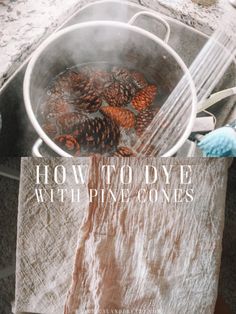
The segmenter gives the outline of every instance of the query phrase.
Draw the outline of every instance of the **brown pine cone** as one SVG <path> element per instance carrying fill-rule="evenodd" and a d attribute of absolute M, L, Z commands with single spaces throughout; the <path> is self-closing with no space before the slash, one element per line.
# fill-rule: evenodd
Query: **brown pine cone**
<path fill-rule="evenodd" d="M 141 110 L 136 118 L 136 122 L 135 126 L 136 134 L 139 136 L 141 136 L 145 130 L 151 122 L 153 120 L 155 113 L 153 109 L 147 108 L 142 110 Z"/>
<path fill-rule="evenodd" d="M 131 97 L 130 90 L 129 86 L 127 86 L 119 82 L 115 82 L 109 86 L 104 90 L 103 95 L 107 103 L 111 106 L 118 107 L 126 105 L 130 100 Z"/>
<path fill-rule="evenodd" d="M 72 70 L 68 70 L 60 75 L 55 81 L 50 91 L 51 95 L 50 98 L 53 97 L 62 98 L 76 110 L 83 110 L 89 112 L 93 112 L 98 110 L 101 105 L 102 101 L 100 95 L 102 91 L 95 87 L 94 82 L 88 77 L 83 73 L 77 72 Z"/>
<path fill-rule="evenodd" d="M 79 112 L 69 112 L 65 114 L 58 117 L 57 118 L 56 122 L 57 126 L 58 129 L 61 134 L 64 134 L 73 132 L 76 127 L 79 123 L 83 123 L 87 118 L 87 116 L 85 113 Z"/>
<path fill-rule="evenodd" d="M 70 103 L 63 98 L 55 98 L 51 96 L 52 97 L 49 97 L 43 106 L 43 114 L 46 119 L 49 119 L 68 112 L 71 110 L 71 106 Z"/>
<path fill-rule="evenodd" d="M 118 147 L 116 152 L 115 152 L 113 156 L 120 157 L 134 157 L 136 156 L 134 152 L 131 149 L 131 148 L 123 146 L 119 146 L 121 147 Z"/>
<path fill-rule="evenodd" d="M 45 133 L 49 136 L 53 138 L 58 134 L 58 132 L 55 120 L 54 118 L 53 121 L 47 121 L 42 127 Z"/>
<path fill-rule="evenodd" d="M 132 79 L 130 71 L 125 68 L 114 66 L 111 71 L 112 74 L 114 79 L 115 80 L 124 85 L 125 85 L 126 89 L 129 93 L 130 97 L 132 97 L 136 94 L 137 90 L 135 85 L 133 83 L 133 79 Z"/>
<path fill-rule="evenodd" d="M 107 116 L 120 126 L 126 128 L 133 128 L 135 124 L 135 117 L 134 113 L 127 109 L 117 107 L 107 106 L 103 106 L 105 107 L 101 107 L 100 111 L 105 115 Z"/>
<path fill-rule="evenodd" d="M 76 101 L 74 104 L 74 109 L 79 111 L 90 112 L 90 113 L 95 112 L 101 107 L 102 103 L 102 102 L 101 98 L 96 95 L 96 93 L 93 94 L 95 95 L 85 95 L 77 100 Z"/>
<path fill-rule="evenodd" d="M 133 98 L 131 97 L 134 97 L 137 91 L 136 86 L 135 88 L 134 84 L 130 81 L 127 82 L 122 84 L 125 84 L 126 89 L 128 92 L 130 96 L 129 101 Z"/>
<path fill-rule="evenodd" d="M 112 67 L 112 68 L 111 72 L 115 80 L 125 83 L 128 83 L 126 82 L 130 81 L 131 77 L 130 75 L 130 71 L 125 68 L 120 67 L 116 66 Z"/>
<path fill-rule="evenodd" d="M 64 150 L 68 151 L 69 153 L 75 155 L 73 156 L 78 156 L 80 153 L 80 146 L 75 137 L 69 134 L 63 134 L 65 135 L 60 135 L 54 138 L 55 143 L 59 146 Z"/>
<path fill-rule="evenodd" d="M 148 84 L 144 76 L 141 72 L 133 71 L 130 73 L 132 80 L 133 83 L 137 89 L 142 89 L 148 86 Z"/>
<path fill-rule="evenodd" d="M 78 90 L 83 89 L 87 81 L 87 77 L 83 74 L 70 69 L 68 69 L 63 73 L 58 76 L 54 81 L 51 87 L 49 92 L 53 95 L 58 96 L 70 95 L 77 91 Z"/>
<path fill-rule="evenodd" d="M 105 85 L 110 85 L 113 81 L 113 77 L 111 73 L 105 70 L 97 68 L 98 67 L 92 66 L 86 66 L 80 69 L 81 73 L 86 75 L 88 79 L 93 85 L 94 88 L 98 90 L 99 93 L 101 93 Z"/>
<path fill-rule="evenodd" d="M 154 99 L 156 95 L 157 91 L 157 87 L 154 85 L 150 85 L 146 87 L 138 92 L 132 100 L 131 102 L 134 108 L 138 111 L 145 109 L 150 106 Z"/>
<path fill-rule="evenodd" d="M 100 95 L 102 93 L 104 88 L 110 86 L 113 82 L 113 78 L 111 74 L 111 73 L 108 72 L 103 70 L 96 70 L 93 72 L 92 73 L 90 78 L 93 83 L 94 88 L 99 91 Z"/>
<path fill-rule="evenodd" d="M 87 81 L 87 83 L 74 94 L 73 99 L 71 97 L 71 100 L 74 106 L 75 110 L 79 110 L 80 111 L 82 110 L 88 112 L 93 112 L 97 111 L 100 107 L 102 103 L 102 99 L 99 94 L 97 90 L 94 88 L 92 81 Z"/>
<path fill-rule="evenodd" d="M 109 152 L 115 149 L 119 143 L 120 135 L 119 127 L 111 120 L 108 118 L 99 118 L 97 117 L 93 119 L 88 119 L 82 123 L 77 125 L 75 131 L 71 134 L 76 138 L 82 149 L 88 152 L 103 153 Z"/>
<path fill-rule="evenodd" d="M 74 130 L 78 124 L 83 122 L 87 119 L 87 115 L 81 112 L 67 112 L 67 113 L 60 115 L 53 119 L 48 119 L 46 123 L 43 126 L 44 131 L 50 136 L 53 137 L 60 134 L 69 134 L 74 131 Z"/>

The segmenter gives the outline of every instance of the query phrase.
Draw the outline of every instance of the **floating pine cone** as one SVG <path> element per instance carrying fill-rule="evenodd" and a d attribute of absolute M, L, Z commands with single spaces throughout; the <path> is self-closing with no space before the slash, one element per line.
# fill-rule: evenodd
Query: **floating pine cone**
<path fill-rule="evenodd" d="M 124 87 L 125 84 L 125 88 L 127 92 L 127 93 L 129 96 L 128 102 L 134 97 L 137 91 L 137 90 L 134 85 L 131 81 L 127 81 L 126 83 L 122 83 Z"/>
<path fill-rule="evenodd" d="M 53 137 L 60 134 L 69 134 L 74 131 L 74 130 L 78 124 L 83 122 L 87 119 L 87 115 L 81 112 L 67 112 L 67 113 L 60 115 L 53 119 L 48 119 L 46 123 L 43 126 L 44 131 L 50 136 Z"/>
<path fill-rule="evenodd" d="M 145 109 L 150 106 L 154 99 L 156 95 L 157 91 L 157 87 L 154 85 L 150 85 L 146 87 L 138 92 L 132 100 L 131 102 L 134 108 L 139 111 Z"/>
<path fill-rule="evenodd" d="M 58 117 L 56 121 L 57 127 L 60 134 L 70 133 L 73 132 L 76 127 L 79 123 L 83 123 L 87 118 L 87 116 L 85 113 L 79 112 L 69 112 L 65 114 Z"/>
<path fill-rule="evenodd" d="M 71 86 L 71 91 L 74 92 L 78 90 L 83 89 L 85 85 L 86 85 L 88 80 L 86 76 L 83 74 L 74 70 L 68 70 L 67 73 L 63 74 L 65 75 L 64 79 L 66 79 L 70 82 Z"/>
<path fill-rule="evenodd" d="M 73 132 L 73 136 L 76 138 L 82 149 L 88 152 L 103 153 L 110 152 L 114 150 L 117 146 L 119 142 L 120 137 L 120 133 L 119 128 L 113 121 L 108 118 L 99 118 L 97 117 L 93 119 L 88 119 L 84 122 L 76 126 L 76 130 Z"/>
<path fill-rule="evenodd" d="M 70 95 L 77 91 L 78 90 L 83 89 L 87 81 L 87 77 L 82 73 L 79 73 L 75 71 L 71 70 L 68 70 L 58 76 L 50 89 L 51 94 L 54 95 L 59 96 Z"/>
<path fill-rule="evenodd" d="M 59 98 L 49 97 L 45 104 L 44 105 L 44 110 L 43 114 L 46 119 L 49 119 L 68 112 L 71 110 L 71 106 L 70 103 L 63 98 Z"/>
<path fill-rule="evenodd" d="M 126 86 L 127 91 L 128 90 L 130 97 L 132 97 L 136 94 L 137 90 L 136 87 L 133 82 L 130 71 L 124 68 L 122 68 L 114 66 L 112 69 L 112 73 L 115 80 Z"/>
<path fill-rule="evenodd" d="M 88 79 L 93 85 L 94 88 L 97 89 L 98 92 L 101 93 L 103 89 L 106 85 L 109 86 L 113 81 L 113 77 L 111 73 L 105 70 L 103 70 L 93 66 L 86 66 L 80 69 L 81 73 L 86 75 Z"/>
<path fill-rule="evenodd" d="M 58 132 L 55 120 L 54 118 L 53 121 L 47 121 L 42 127 L 46 134 L 53 138 L 58 134 Z"/>
<path fill-rule="evenodd" d="M 115 152 L 113 156 L 120 157 L 134 157 L 136 156 L 134 152 L 131 149 L 131 148 L 123 146 L 119 146 L 121 147 L 118 147 L 116 152 Z"/>
<path fill-rule="evenodd" d="M 127 86 L 119 82 L 115 82 L 109 86 L 104 90 L 103 94 L 106 101 L 110 106 L 113 106 L 118 107 L 126 105 L 130 100 L 131 98 L 130 86 L 128 84 Z"/>
<path fill-rule="evenodd" d="M 135 117 L 134 113 L 127 109 L 117 107 L 105 106 L 100 109 L 103 114 L 104 114 L 113 120 L 118 125 L 125 128 L 133 128 L 135 124 Z"/>
<path fill-rule="evenodd" d="M 155 113 L 154 115 L 154 110 L 150 109 L 151 108 L 147 108 L 145 109 L 140 111 L 136 119 L 135 129 L 138 136 L 141 136 L 145 130 L 151 122 L 153 120 Z"/>
<path fill-rule="evenodd" d="M 139 72 L 135 71 L 132 71 L 130 75 L 131 75 L 132 81 L 133 83 L 137 89 L 142 89 L 148 86 L 148 84 L 143 74 Z"/>
<path fill-rule="evenodd" d="M 128 83 L 126 82 L 130 81 L 131 77 L 130 75 L 130 71 L 125 68 L 114 66 L 111 71 L 112 74 L 115 80 L 125 83 Z"/>
<path fill-rule="evenodd" d="M 54 140 L 58 146 L 59 146 L 64 150 L 68 151 L 69 153 L 74 155 L 75 156 L 79 156 L 80 152 L 80 148 L 79 144 L 74 136 L 67 134 L 63 135 L 60 135 L 54 138 Z"/>
<path fill-rule="evenodd" d="M 81 110 L 89 112 L 93 112 L 98 110 L 101 105 L 102 101 L 100 95 L 102 91 L 99 92 L 98 88 L 94 87 L 94 82 L 87 77 L 84 73 L 78 73 L 72 70 L 68 70 L 62 74 L 58 77 L 50 91 L 51 93 L 51 98 L 62 98 L 76 110 Z"/>
<path fill-rule="evenodd" d="M 101 98 L 95 94 L 93 95 L 87 95 L 80 98 L 74 103 L 74 109 L 79 111 L 90 112 L 96 112 L 101 106 L 102 102 Z"/>
<path fill-rule="evenodd" d="M 101 94 L 102 93 L 104 88 L 110 86 L 113 82 L 113 78 L 111 74 L 111 73 L 108 72 L 103 70 L 97 70 L 93 72 L 92 72 L 91 76 L 91 80 L 95 89 Z"/>
<path fill-rule="evenodd" d="M 76 110 L 89 112 L 93 112 L 98 111 L 102 103 L 102 100 L 98 92 L 94 87 L 92 82 L 91 81 L 87 81 L 87 82 L 80 90 L 75 93 L 72 101 Z"/>

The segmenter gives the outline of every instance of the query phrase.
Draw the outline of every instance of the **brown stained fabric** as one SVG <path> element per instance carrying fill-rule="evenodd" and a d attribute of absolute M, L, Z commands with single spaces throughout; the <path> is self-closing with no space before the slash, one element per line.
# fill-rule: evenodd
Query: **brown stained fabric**
<path fill-rule="evenodd" d="M 81 261 L 86 258 L 84 255 L 84 246 L 89 237 L 90 233 L 93 228 L 93 222 L 96 210 L 98 209 L 98 203 L 95 201 L 89 204 L 87 216 L 86 216 L 82 226 L 82 237 L 79 241 L 75 258 L 75 262 L 74 269 L 72 276 L 72 285 L 70 289 L 64 312 L 66 314 L 72 313 L 71 310 L 73 308 L 77 308 L 79 305 L 79 300 L 77 297 L 76 293 L 79 289 L 79 285 L 82 285 L 86 289 L 85 282 L 81 281 L 81 275 L 85 273 L 86 269 L 84 265 L 77 262 Z M 90 175 L 88 185 L 88 189 L 95 189 L 98 185 L 98 179 L 99 181 L 98 172 L 98 163 L 96 157 L 91 157 L 92 160 L 90 170 Z"/>
<path fill-rule="evenodd" d="M 109 202 L 108 192 L 103 204 L 100 197 L 89 206 L 78 235 L 78 242 L 71 286 L 68 293 L 65 305 L 65 314 L 99 313 L 116 313 L 116 311 L 129 311 L 129 313 L 153 313 L 168 314 L 179 313 L 183 314 L 192 313 L 213 314 L 216 299 L 224 218 L 224 206 L 227 174 L 227 161 L 223 159 L 193 158 L 181 160 L 172 158 L 160 159 L 144 159 L 128 158 L 124 159 L 100 158 L 95 157 L 92 161 L 92 166 L 90 170 L 89 188 L 107 189 L 101 169 L 101 164 L 111 164 L 117 167 L 127 164 L 137 171 L 131 185 L 122 186 L 131 190 L 130 203 L 117 202 L 113 203 Z M 147 164 L 151 164 L 159 169 L 161 165 L 173 165 L 174 173 L 168 189 L 179 188 L 179 164 L 185 164 L 192 165 L 192 182 L 191 187 L 195 189 L 195 198 L 193 203 L 175 203 L 167 204 L 160 199 L 155 205 L 149 202 L 141 204 L 137 201 L 137 191 L 141 188 L 147 188 L 143 181 L 142 167 Z M 119 181 L 119 171 L 116 172 L 109 187 L 115 192 L 120 192 L 122 187 Z M 150 185 L 148 189 L 155 188 L 160 190 L 165 187 L 163 174 L 158 172 L 159 178 L 156 184 Z"/>

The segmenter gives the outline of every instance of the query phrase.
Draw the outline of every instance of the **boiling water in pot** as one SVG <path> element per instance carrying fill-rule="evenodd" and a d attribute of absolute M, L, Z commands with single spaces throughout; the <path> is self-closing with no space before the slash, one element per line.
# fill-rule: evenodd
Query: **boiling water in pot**
<path fill-rule="evenodd" d="M 110 156 L 134 156 L 135 154 L 130 147 L 135 145 L 137 138 L 141 136 L 156 114 L 159 110 L 161 104 L 166 96 L 166 91 L 161 90 L 156 84 L 156 80 L 146 76 L 142 72 L 119 65 L 100 62 L 78 65 L 68 69 L 61 73 L 53 79 L 44 94 L 39 103 L 38 110 L 38 116 L 44 130 L 56 144 L 66 151 L 73 155 L 80 156 L 85 156 L 95 153 L 104 154 Z M 151 153 L 151 146 L 149 150 Z"/>

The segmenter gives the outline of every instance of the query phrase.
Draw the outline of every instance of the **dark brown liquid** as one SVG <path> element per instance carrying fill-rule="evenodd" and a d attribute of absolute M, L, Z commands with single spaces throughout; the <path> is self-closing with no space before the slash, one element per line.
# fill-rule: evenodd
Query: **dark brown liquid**
<path fill-rule="evenodd" d="M 159 108 L 158 103 L 158 98 L 162 96 L 158 86 L 156 86 L 140 72 L 118 66 L 102 63 L 98 64 L 78 66 L 68 69 L 53 79 L 51 83 L 40 102 L 39 109 L 39 114 L 41 122 L 46 133 L 63 149 L 73 155 L 88 155 L 95 153 L 110 155 L 122 153 L 121 155 L 130 155 L 127 149 L 120 149 L 119 146 L 132 146 L 137 139 L 148 125 Z"/>

